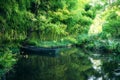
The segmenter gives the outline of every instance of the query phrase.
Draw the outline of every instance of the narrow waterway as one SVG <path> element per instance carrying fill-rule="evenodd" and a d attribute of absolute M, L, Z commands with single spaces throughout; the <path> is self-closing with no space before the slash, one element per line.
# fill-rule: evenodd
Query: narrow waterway
<path fill-rule="evenodd" d="M 114 53 L 114 54 L 105 53 L 101 53 L 96 51 L 93 52 L 85 50 L 81 50 L 80 48 L 67 48 L 65 49 L 60 49 L 59 54 L 61 55 L 54 57 L 45 56 L 35 55 L 21 56 L 19 60 L 12 71 L 7 74 L 7 80 L 120 80 L 120 56 Z"/>

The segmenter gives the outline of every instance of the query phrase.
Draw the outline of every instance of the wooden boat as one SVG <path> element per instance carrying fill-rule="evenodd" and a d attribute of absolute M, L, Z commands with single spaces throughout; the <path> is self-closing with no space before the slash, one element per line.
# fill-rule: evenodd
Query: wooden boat
<path fill-rule="evenodd" d="M 36 54 L 42 56 L 47 56 L 54 57 L 59 55 L 59 49 L 57 48 L 47 48 L 43 47 L 29 46 L 23 46 L 25 47 L 21 47 L 20 50 L 20 54 L 24 55 L 29 54 L 27 55 L 32 54 Z"/>

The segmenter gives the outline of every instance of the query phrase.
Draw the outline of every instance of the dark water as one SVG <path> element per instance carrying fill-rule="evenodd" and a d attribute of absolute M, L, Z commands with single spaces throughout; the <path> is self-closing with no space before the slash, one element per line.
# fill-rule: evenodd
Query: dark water
<path fill-rule="evenodd" d="M 115 54 L 103 53 L 93 52 L 85 50 L 82 50 L 78 48 L 72 48 L 68 49 L 61 49 L 59 53 L 61 55 L 56 57 L 51 57 L 35 55 L 28 55 L 28 57 L 26 58 L 22 56 L 21 57 L 18 62 L 15 66 L 13 70 L 7 74 L 7 80 L 120 80 L 120 56 L 114 53 Z"/>

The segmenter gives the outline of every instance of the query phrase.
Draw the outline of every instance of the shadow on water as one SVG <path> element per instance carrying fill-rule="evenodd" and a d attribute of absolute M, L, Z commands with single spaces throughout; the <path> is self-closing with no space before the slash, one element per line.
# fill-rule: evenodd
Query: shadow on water
<path fill-rule="evenodd" d="M 82 50 L 78 48 L 71 48 L 67 49 L 61 49 L 59 53 L 61 55 L 57 57 L 51 57 L 35 55 L 30 55 L 26 58 L 22 56 L 21 56 L 19 60 L 12 71 L 7 74 L 7 80 L 120 80 L 120 62 L 119 64 L 120 58 L 119 60 L 120 56 L 118 55 L 109 55 L 111 54 L 103 55 L 104 54 L 100 55 L 99 53 Z"/>

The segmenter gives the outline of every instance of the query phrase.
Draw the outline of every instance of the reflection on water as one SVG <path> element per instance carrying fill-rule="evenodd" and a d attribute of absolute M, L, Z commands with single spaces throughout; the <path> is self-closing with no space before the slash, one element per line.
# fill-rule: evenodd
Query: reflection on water
<path fill-rule="evenodd" d="M 60 56 L 56 57 L 50 57 L 35 55 L 29 55 L 28 58 L 22 57 L 19 60 L 14 69 L 14 70 L 7 74 L 7 80 L 120 80 L 119 74 L 120 76 L 120 70 L 119 55 L 110 55 L 111 54 L 103 55 L 103 54 L 101 55 L 95 52 L 85 51 L 85 50 L 83 51 L 78 48 L 71 48 L 69 49 L 61 49 L 60 52 Z M 115 57 L 117 56 L 117 58 Z"/>

